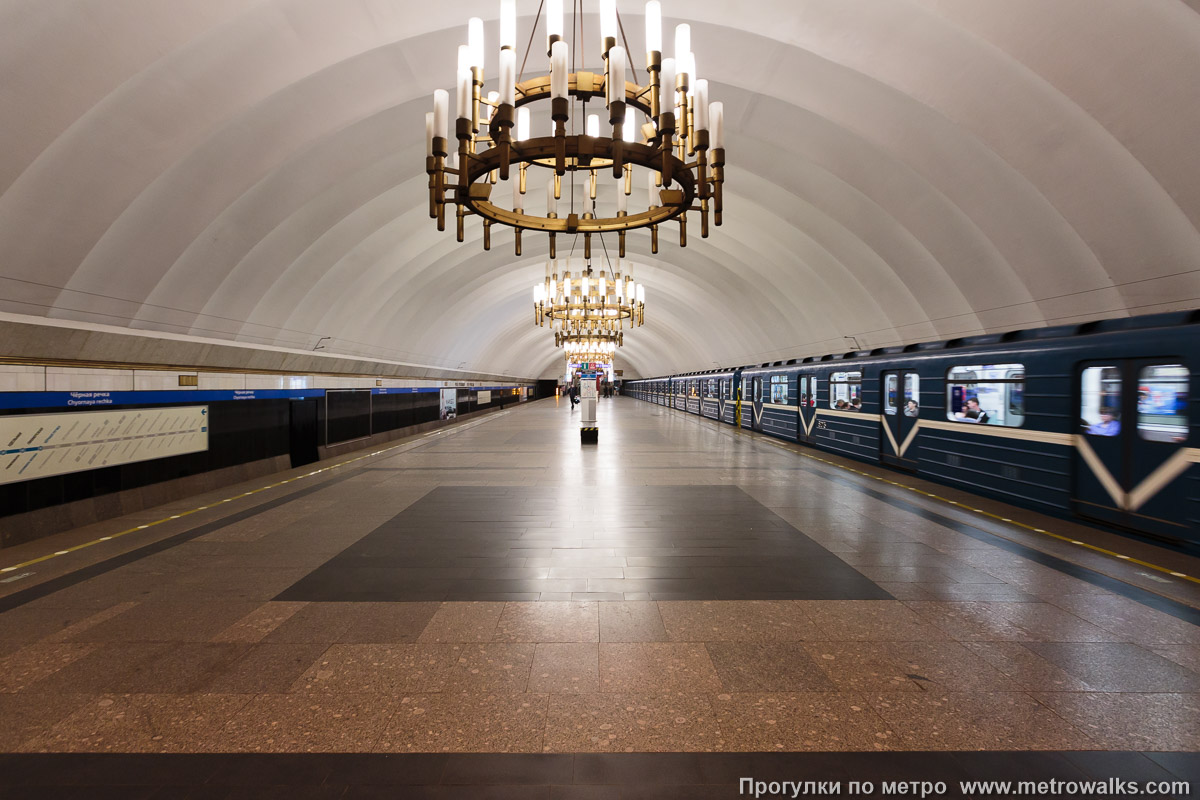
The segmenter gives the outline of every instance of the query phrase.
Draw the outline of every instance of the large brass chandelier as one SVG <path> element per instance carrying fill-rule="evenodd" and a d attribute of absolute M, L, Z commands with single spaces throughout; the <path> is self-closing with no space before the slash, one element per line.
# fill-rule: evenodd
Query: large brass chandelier
<path fill-rule="evenodd" d="M 635 282 L 627 261 L 624 275 L 619 259 L 615 272 L 594 275 L 590 265 L 571 271 L 572 260 L 567 258 L 560 274 L 559 261 L 547 262 L 545 280 L 533 286 L 535 324 L 544 327 L 549 326 L 555 333 L 556 347 L 571 337 L 615 336 L 623 341 L 623 329 L 643 326 L 645 317 L 645 290 L 643 285 Z"/>
<path fill-rule="evenodd" d="M 592 235 L 617 233 L 619 256 L 624 257 L 626 231 L 649 227 L 652 252 L 658 253 L 659 226 L 677 220 L 680 246 L 686 246 L 688 211 L 699 211 L 701 237 L 708 237 L 710 211 L 715 225 L 721 225 L 723 172 L 725 163 L 723 105 L 709 100 L 709 82 L 697 77 L 689 24 L 676 26 L 674 58 L 662 58 L 662 21 L 659 1 L 651 0 L 645 5 L 646 47 L 645 85 L 639 84 L 614 0 L 600 0 L 602 72 L 590 72 L 579 66 L 589 55 L 573 21 L 570 46 L 564 33 L 563 0 L 543 0 L 536 13 L 544 19 L 549 73 L 522 80 L 529 51 L 517 72 L 516 0 L 501 0 L 497 90 L 484 94 L 486 53 L 482 20 L 473 17 L 468 23 L 468 44 L 459 47 L 455 136 L 457 148 L 450 148 L 450 93 L 440 89 L 434 92 L 434 110 L 426 117 L 430 215 L 444 231 L 447 205 L 454 207 L 458 241 L 464 241 L 465 217 L 470 214 L 483 218 L 483 249 L 490 249 L 493 224 L 515 228 L 515 253 L 520 256 L 522 231 L 547 232 L 551 260 L 557 257 L 557 236 L 582 234 L 585 258 L 591 258 Z M 530 108 L 549 100 L 550 136 L 532 136 Z M 546 205 L 529 201 L 527 190 L 539 169 L 546 176 Z M 611 181 L 616 205 L 597 208 L 598 185 Z M 592 100 L 603 104 L 610 129 L 601 134 L 600 116 L 586 113 Z M 638 200 L 631 201 L 634 184 L 648 186 L 644 209 Z M 647 173 L 644 184 L 634 180 L 635 167 Z M 582 19 L 582 0 L 573 0 L 577 19 Z M 495 191 L 497 183 L 511 184 L 511 192 Z M 585 181 L 576 198 L 576 175 Z M 564 182 L 570 187 L 564 204 Z"/>

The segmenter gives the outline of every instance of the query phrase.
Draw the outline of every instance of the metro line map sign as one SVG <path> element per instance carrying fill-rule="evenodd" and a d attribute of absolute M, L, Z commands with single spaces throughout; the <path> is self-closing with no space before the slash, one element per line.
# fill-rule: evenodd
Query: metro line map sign
<path fill-rule="evenodd" d="M 113 410 L 50 414 L 0 416 L 0 484 L 15 482 L 208 450 L 208 406 L 185 407 Z"/>

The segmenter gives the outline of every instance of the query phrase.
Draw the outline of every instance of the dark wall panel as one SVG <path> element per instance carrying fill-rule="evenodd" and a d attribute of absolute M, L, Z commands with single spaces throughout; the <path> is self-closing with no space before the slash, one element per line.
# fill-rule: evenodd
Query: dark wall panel
<path fill-rule="evenodd" d="M 331 390 L 326 392 L 326 403 L 327 445 L 366 437 L 372 434 L 371 418 L 372 396 L 370 389 L 361 390 Z"/>

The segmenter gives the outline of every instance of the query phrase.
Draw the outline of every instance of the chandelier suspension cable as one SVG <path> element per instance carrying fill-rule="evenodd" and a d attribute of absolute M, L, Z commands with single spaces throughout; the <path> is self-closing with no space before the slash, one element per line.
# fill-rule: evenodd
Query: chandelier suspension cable
<path fill-rule="evenodd" d="M 617 22 L 625 48 L 627 54 L 629 54 L 629 64 L 635 83 L 637 82 L 637 70 L 632 56 L 633 50 L 630 48 L 621 17 L 618 9 L 616 12 L 616 18 Z M 649 66 L 647 66 L 648 77 L 649 75 Z"/>
<path fill-rule="evenodd" d="M 525 53 L 517 79 L 518 84 L 523 82 L 523 76 L 529 55 L 531 51 L 533 41 L 536 35 L 538 24 L 541 18 L 543 8 L 546 0 L 540 0 L 538 8 L 527 45 Z"/>

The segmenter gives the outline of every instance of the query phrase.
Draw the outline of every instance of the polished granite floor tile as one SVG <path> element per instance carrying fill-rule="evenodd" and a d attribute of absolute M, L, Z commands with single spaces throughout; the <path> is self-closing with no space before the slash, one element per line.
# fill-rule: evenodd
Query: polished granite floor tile
<path fill-rule="evenodd" d="M 440 694 L 413 694 L 400 699 L 395 706 L 395 713 L 374 750 L 385 752 L 448 752 L 535 753 L 543 750 L 543 732 L 546 726 L 549 695 L 534 693 L 444 693 Z"/>
<path fill-rule="evenodd" d="M 920 676 L 908 672 L 906 666 L 895 658 L 886 642 L 814 642 L 805 644 L 805 648 L 830 680 L 840 691 L 859 692 L 885 692 L 924 691 Z"/>
<path fill-rule="evenodd" d="M 1200 675 L 1200 645 L 1169 645 L 1160 644 L 1149 646 L 1154 652 Z"/>
<path fill-rule="evenodd" d="M 89 701 L 46 732 L 27 741 L 21 748 L 27 752 L 143 752 L 154 753 L 203 751 L 212 748 L 220 738 L 221 731 L 232 716 L 250 702 L 250 695 L 193 694 L 189 695 L 124 694 L 102 696 Z"/>
<path fill-rule="evenodd" d="M 212 641 L 255 643 L 260 641 L 303 608 L 307 604 L 302 602 L 272 602 L 264 604 L 230 626 L 212 637 Z"/>
<path fill-rule="evenodd" d="M 1123 692 L 1192 693 L 1200 692 L 1200 675 L 1136 644 L 1128 643 L 1033 642 L 1026 645 L 1028 649 L 1085 683 L 1094 691 Z"/>
<path fill-rule="evenodd" d="M 833 691 L 837 688 L 813 657 L 805 644 L 797 642 L 710 642 L 705 647 L 719 677 L 722 692 L 820 692 Z"/>
<path fill-rule="evenodd" d="M 886 600 L 882 601 L 835 601 L 806 603 L 804 609 L 821 634 L 813 638 L 831 641 L 839 640 L 856 641 L 908 641 L 927 642 L 948 639 L 947 634 L 899 601 Z"/>
<path fill-rule="evenodd" d="M 1083 732 L 1094 742 L 1093 747 L 1117 750 L 1141 748 L 1149 750 L 1200 752 L 1200 695 L 1171 693 L 1116 693 L 1068 692 L 1064 693 L 1035 693 L 1034 697 Z"/>
<path fill-rule="evenodd" d="M 215 694 L 252 694 L 285 692 L 314 665 L 327 649 L 326 644 L 259 643 L 251 645 L 241 657 L 216 671 L 202 683 L 198 691 Z"/>
<path fill-rule="evenodd" d="M 751 693 L 719 694 L 712 702 L 723 742 L 722 749 L 753 752 L 849 751 L 889 749 L 897 739 L 890 725 L 866 704 L 863 698 L 851 693 Z"/>
<path fill-rule="evenodd" d="M 25 646 L 0 659 L 0 693 L 11 693 L 20 691 L 94 651 L 100 645 L 81 643 L 59 643 L 38 643 Z"/>
<path fill-rule="evenodd" d="M 886 653 L 899 664 L 909 678 L 928 691 L 967 692 L 992 692 L 1015 691 L 1025 688 L 993 666 L 986 660 L 962 644 L 955 642 L 888 642 L 883 645 Z"/>
<path fill-rule="evenodd" d="M 328 647 L 287 689 L 292 692 L 325 693 L 338 695 L 359 694 L 375 694 L 385 703 L 399 695 L 410 692 L 442 692 L 447 685 L 449 669 L 454 657 L 447 646 L 410 644 L 336 644 Z"/>
<path fill-rule="evenodd" d="M 1036 639 L 1034 635 L 1007 618 L 990 602 L 904 601 L 906 605 L 957 641 L 1030 641 Z"/>
<path fill-rule="evenodd" d="M 1093 749 L 1097 743 L 1030 695 L 1018 692 L 988 692 L 954 693 L 934 690 L 930 691 L 867 694 L 866 703 L 886 721 L 899 736 L 901 749 L 952 750 L 976 749 L 1012 750 Z"/>
<path fill-rule="evenodd" d="M 285 694 L 264 694 L 255 696 L 230 718 L 210 744 L 197 750 L 213 752 L 369 752 L 375 749 L 396 708 L 391 703 L 381 703 L 379 697 L 368 694 L 320 694 L 297 692 Z"/>
<path fill-rule="evenodd" d="M 743 601 L 676 601 L 659 603 L 659 610 L 669 638 L 673 641 L 696 642 L 731 641 L 792 641 L 815 640 L 821 638 L 819 630 L 801 603 L 794 601 L 747 600 Z"/>
<path fill-rule="evenodd" d="M 686 693 L 666 695 L 625 695 L 602 692 L 589 694 L 551 694 L 545 733 L 544 751 L 549 752 L 644 752 L 713 751 L 722 749 L 722 742 L 709 695 Z"/>
<path fill-rule="evenodd" d="M 246 601 L 204 600 L 204 601 L 143 602 L 105 621 L 87 628 L 72 636 L 72 641 L 91 642 L 206 642 L 258 608 L 262 603 Z"/>
<path fill-rule="evenodd" d="M 506 604 L 497 624 L 493 639 L 497 641 L 522 642 L 599 642 L 598 602 L 570 601 L 564 602 L 526 603 L 516 602 Z"/>
<path fill-rule="evenodd" d="M 988 642 L 972 642 L 963 642 L 963 646 L 982 658 L 998 670 L 1013 679 L 1022 689 L 1040 691 L 1088 691 L 1091 687 L 1078 678 L 1047 660 L 1023 643 L 1006 641 Z"/>
<path fill-rule="evenodd" d="M 542 643 L 537 645 L 528 686 L 529 691 L 540 693 L 574 693 L 595 692 L 600 690 L 599 649 L 595 643 Z"/>
<path fill-rule="evenodd" d="M 63 718 L 85 704 L 97 698 L 97 695 L 64 691 L 47 692 L 25 691 L 11 694 L 0 693 L 0 742 L 0 750 L 13 753 L 26 741 L 47 731 Z"/>
<path fill-rule="evenodd" d="M 680 692 L 714 692 L 720 690 L 721 682 L 704 645 L 697 643 L 652 642 L 648 643 L 600 643 L 599 648 L 599 671 L 601 691 L 628 694 L 664 694 Z"/>
<path fill-rule="evenodd" d="M 537 645 L 531 642 L 492 642 L 488 643 L 465 643 L 436 646 L 448 654 L 450 662 L 446 675 L 446 692 L 488 693 L 523 692 L 528 688 Z"/>
<path fill-rule="evenodd" d="M 650 642 L 667 641 L 668 637 L 661 616 L 658 603 L 641 601 L 628 601 L 619 603 L 603 603 L 598 606 L 600 633 L 600 642 Z"/>

